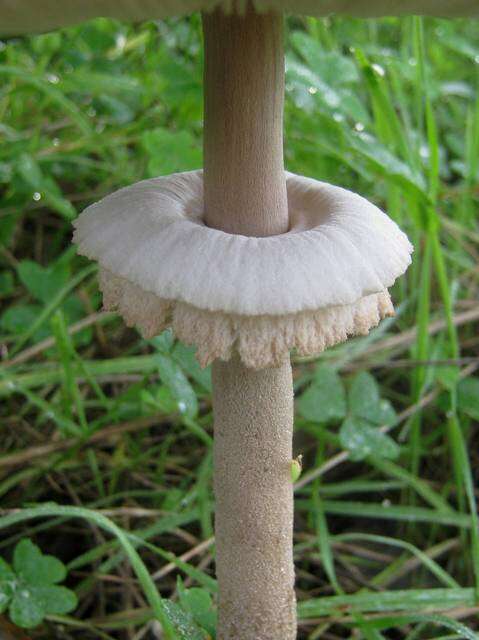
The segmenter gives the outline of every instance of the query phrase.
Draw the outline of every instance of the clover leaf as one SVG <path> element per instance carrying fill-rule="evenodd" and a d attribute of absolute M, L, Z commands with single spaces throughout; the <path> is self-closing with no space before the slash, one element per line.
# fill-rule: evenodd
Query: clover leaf
<path fill-rule="evenodd" d="M 358 461 L 372 455 L 385 458 L 395 458 L 399 455 L 399 450 L 398 446 L 394 440 L 364 419 L 351 417 L 345 420 L 340 430 L 340 440 L 343 447 L 349 450 L 351 460 Z"/>
<path fill-rule="evenodd" d="M 22 260 L 18 265 L 17 270 L 19 278 L 30 293 L 34 299 L 47 304 L 57 293 L 61 289 L 67 284 L 69 276 L 69 268 L 67 264 L 60 262 L 55 265 L 47 267 L 43 267 L 37 263 L 29 260 Z"/>
<path fill-rule="evenodd" d="M 13 567 L 18 576 L 24 579 L 26 583 L 38 585 L 51 584 L 55 584 L 64 580 L 66 576 L 66 569 L 62 562 L 53 556 L 43 555 L 39 548 L 28 539 L 24 539 L 17 544 L 14 552 Z"/>
<path fill-rule="evenodd" d="M 62 562 L 52 555 L 43 555 L 40 549 L 29 539 L 23 539 L 15 547 L 13 558 L 13 568 L 4 560 L 0 558 L 0 614 L 8 608 L 10 617 L 13 623 L 22 628 L 32 628 L 38 626 L 47 615 L 62 615 L 70 612 L 77 607 L 77 596 L 70 590 L 57 584 L 65 579 L 67 572 Z"/>
<path fill-rule="evenodd" d="M 366 372 L 361 372 L 354 377 L 349 392 L 348 401 L 350 413 L 355 416 L 363 418 L 375 424 L 382 425 L 389 425 L 395 422 L 396 416 L 394 409 L 389 401 L 381 398 L 379 387 L 374 377 L 370 374 Z"/>
<path fill-rule="evenodd" d="M 209 637 L 204 630 L 199 627 L 194 620 L 190 612 L 185 610 L 178 604 L 170 600 L 165 600 L 163 604 L 170 620 L 173 624 L 178 635 L 179 640 L 207 640 Z"/>
<path fill-rule="evenodd" d="M 210 593 L 206 589 L 195 587 L 186 589 L 180 577 L 177 581 L 177 586 L 180 604 L 183 610 L 187 612 L 198 626 L 206 632 L 206 638 L 212 638 L 216 637 L 217 618 L 217 613 L 213 605 Z"/>
<path fill-rule="evenodd" d="M 314 378 L 312 382 L 299 399 L 297 404 L 300 415 L 307 420 L 320 423 L 325 423 L 337 420 L 345 417 L 346 413 L 346 397 L 344 387 L 341 379 L 334 369 L 325 365 L 320 365 L 316 370 Z"/>
<path fill-rule="evenodd" d="M 341 423 L 339 437 L 342 447 L 349 451 L 350 458 L 357 461 L 373 456 L 394 459 L 399 455 L 399 448 L 392 438 L 380 430 L 381 426 L 394 424 L 396 420 L 396 412 L 389 401 L 381 397 L 379 387 L 374 377 L 366 372 L 359 372 L 353 379 L 347 390 L 337 372 L 329 365 L 318 365 L 312 381 L 297 401 L 297 411 L 305 420 L 322 424 Z"/>
<path fill-rule="evenodd" d="M 392 438 L 380 430 L 379 426 L 393 424 L 396 418 L 396 414 L 390 402 L 380 397 L 380 391 L 377 383 L 373 376 L 366 372 L 361 372 L 354 377 L 349 390 L 348 401 L 349 412 L 340 429 L 340 440 L 342 447 L 348 450 L 352 460 L 359 461 L 371 455 L 391 459 L 397 458 L 399 454 L 399 447 Z"/>
<path fill-rule="evenodd" d="M 9 565 L 4 560 L 0 558 L 0 613 L 3 613 L 7 608 L 14 591 L 15 579 L 15 575 Z"/>
<path fill-rule="evenodd" d="M 183 414 L 191 418 L 195 418 L 198 413 L 198 403 L 196 395 L 188 379 L 179 365 L 170 357 L 159 353 L 156 357 L 158 365 L 158 372 L 161 380 L 171 393 L 177 403 L 177 409 Z"/>

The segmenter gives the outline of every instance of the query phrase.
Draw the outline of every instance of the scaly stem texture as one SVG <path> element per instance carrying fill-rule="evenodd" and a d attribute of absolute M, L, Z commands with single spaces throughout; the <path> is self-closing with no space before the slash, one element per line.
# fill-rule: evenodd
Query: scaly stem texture
<path fill-rule="evenodd" d="M 257 371 L 246 368 L 237 357 L 228 362 L 216 362 L 213 366 L 213 395 L 215 430 L 214 454 L 216 510 L 216 566 L 219 588 L 218 640 L 293 640 L 296 636 L 296 623 L 292 545 L 293 523 L 293 496 L 290 472 L 292 453 L 293 405 L 292 373 L 289 359 L 280 367 Z M 283 159 L 283 116 L 284 70 L 282 18 L 276 14 L 257 15 L 249 8 L 244 16 L 226 16 L 219 11 L 203 16 L 205 43 L 205 168 L 204 172 L 205 218 L 208 225 L 232 233 L 258 237 L 285 233 L 288 229 L 288 214 Z"/>

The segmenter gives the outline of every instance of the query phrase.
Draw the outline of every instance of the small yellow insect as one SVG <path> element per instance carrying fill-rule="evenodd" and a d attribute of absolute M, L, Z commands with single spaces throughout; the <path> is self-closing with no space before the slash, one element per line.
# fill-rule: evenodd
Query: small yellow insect
<path fill-rule="evenodd" d="M 302 472 L 302 461 L 303 457 L 301 453 L 297 457 L 292 460 L 291 465 L 291 478 L 293 483 L 297 481 L 299 478 Z"/>

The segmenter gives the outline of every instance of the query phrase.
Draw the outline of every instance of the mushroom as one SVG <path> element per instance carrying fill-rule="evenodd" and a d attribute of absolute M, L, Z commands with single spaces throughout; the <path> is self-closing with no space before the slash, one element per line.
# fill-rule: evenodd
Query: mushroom
<path fill-rule="evenodd" d="M 293 389 L 289 350 L 314 354 L 354 334 L 365 333 L 393 310 L 387 290 L 410 263 L 411 244 L 392 220 L 364 198 L 340 188 L 283 171 L 283 105 L 284 79 L 282 10 L 317 15 L 334 12 L 366 16 L 413 12 L 446 15 L 478 15 L 477 0 L 298 0 L 261 0 L 218 3 L 214 0 L 111 0 L 63 1 L 60 14 L 55 0 L 0 0 L 0 31 L 9 34 L 47 29 L 99 15 L 137 20 L 203 10 L 205 46 L 205 76 L 204 172 L 196 171 L 148 180 L 118 191 L 89 208 L 77 219 L 75 237 L 80 252 L 98 261 L 105 306 L 118 309 L 128 323 L 138 325 L 146 335 L 154 335 L 169 325 L 184 340 L 196 345 L 201 364 L 213 363 L 216 566 L 219 588 L 218 640 L 292 640 L 296 635 L 293 555 L 292 551 L 293 489 L 291 478 L 293 415 Z"/>
<path fill-rule="evenodd" d="M 145 337 L 152 337 L 170 326 L 180 340 L 196 346 L 198 360 L 203 367 L 218 359 L 228 362 L 235 353 L 246 367 L 254 369 L 280 366 L 293 348 L 301 355 L 316 354 L 354 334 L 364 334 L 384 317 L 394 312 L 387 289 L 410 263 L 411 244 L 395 223 L 375 206 L 360 196 L 344 189 L 290 173 L 285 173 L 289 230 L 277 236 L 255 237 L 223 232 L 204 223 L 203 171 L 192 171 L 143 181 L 114 193 L 86 209 L 75 222 L 74 240 L 80 253 L 99 262 L 101 286 L 105 308 L 119 311 L 128 325 L 137 325 Z"/>

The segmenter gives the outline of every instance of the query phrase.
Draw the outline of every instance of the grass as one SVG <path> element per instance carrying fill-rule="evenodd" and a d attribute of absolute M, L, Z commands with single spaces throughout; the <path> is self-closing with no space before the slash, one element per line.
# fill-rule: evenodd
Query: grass
<path fill-rule="evenodd" d="M 69 570 L 67 583 L 81 603 L 73 614 L 48 616 L 42 626 L 27 633 L 35 638 L 140 640 L 159 636 L 154 617 L 173 629 L 179 620 L 188 628 L 181 638 L 202 638 L 215 627 L 210 605 L 215 596 L 211 451 L 212 421 L 209 372 L 198 369 L 191 351 L 165 334 L 148 342 L 100 307 L 95 267 L 76 256 L 70 244 L 72 220 L 85 205 L 123 185 L 152 176 L 201 166 L 201 30 L 198 16 L 134 28 L 103 19 L 57 33 L 0 43 L 0 434 L 1 555 L 9 561 L 17 540 L 30 536 L 43 551 L 61 558 Z M 352 340 L 313 359 L 295 359 L 296 418 L 295 451 L 304 455 L 304 472 L 296 486 L 295 554 L 301 639 L 416 639 L 477 638 L 479 579 L 478 473 L 479 367 L 479 292 L 477 207 L 479 195 L 479 38 L 476 22 L 411 18 L 364 21 L 341 19 L 319 21 L 295 18 L 287 23 L 286 163 L 289 170 L 346 186 L 377 202 L 406 230 L 415 245 L 413 266 L 392 291 L 398 313 L 365 338 Z M 347 439 L 348 429 L 358 428 L 358 417 L 367 422 L 374 453 L 362 456 Z M 370 409 L 355 404 L 355 387 Z M 327 393 L 331 379 L 337 394 Z"/>

